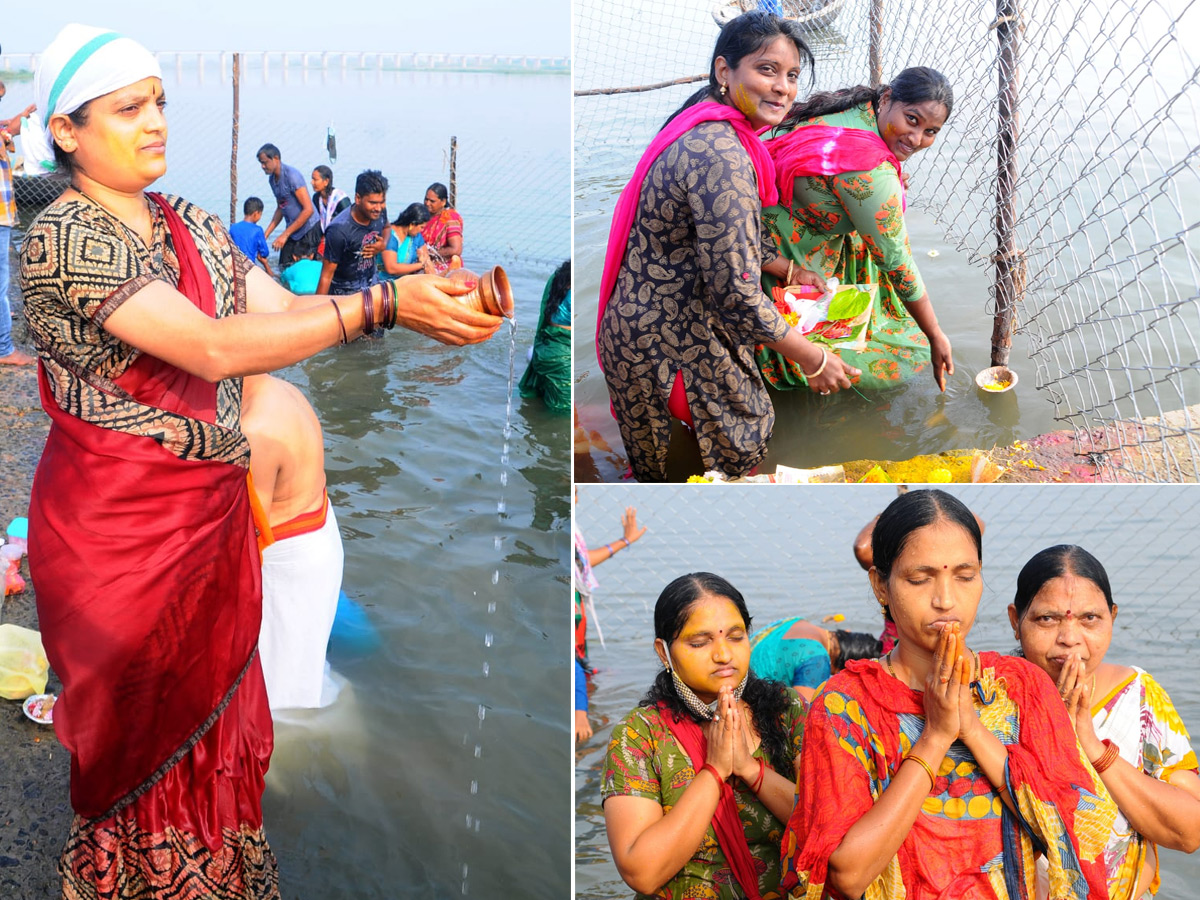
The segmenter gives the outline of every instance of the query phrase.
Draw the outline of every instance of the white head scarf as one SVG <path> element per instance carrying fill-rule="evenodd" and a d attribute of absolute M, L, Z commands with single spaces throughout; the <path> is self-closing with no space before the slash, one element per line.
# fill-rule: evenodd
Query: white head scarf
<path fill-rule="evenodd" d="M 53 140 L 46 125 L 53 115 L 72 113 L 91 100 L 149 77 L 161 77 L 161 69 L 155 57 L 139 43 L 112 31 L 72 23 L 63 28 L 40 57 L 34 80 L 34 89 L 37 111 L 29 120 L 34 129 L 24 143 L 27 156 L 41 168 L 54 169 Z"/>

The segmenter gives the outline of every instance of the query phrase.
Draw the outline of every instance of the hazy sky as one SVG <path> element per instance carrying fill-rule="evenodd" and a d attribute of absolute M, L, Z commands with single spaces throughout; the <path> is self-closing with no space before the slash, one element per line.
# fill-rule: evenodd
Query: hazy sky
<path fill-rule="evenodd" d="M 550 56 L 567 56 L 570 51 L 570 0 L 458 0 L 454 2 L 399 0 L 372 3 L 305 0 L 202 0 L 160 0 L 154 3 L 143 0 L 57 0 L 43 8 L 29 0 L 14 0 L 0 11 L 0 47 L 5 52 L 36 52 L 42 50 L 65 24 L 73 22 L 114 29 L 156 50 L 428 51 Z"/>

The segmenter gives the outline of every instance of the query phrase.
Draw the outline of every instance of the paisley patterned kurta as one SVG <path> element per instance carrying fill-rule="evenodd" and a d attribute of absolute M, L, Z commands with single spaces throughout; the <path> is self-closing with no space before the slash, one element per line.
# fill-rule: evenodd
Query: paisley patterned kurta
<path fill-rule="evenodd" d="M 705 470 L 719 470 L 732 477 L 744 474 L 762 459 L 775 422 L 773 410 L 753 356 L 756 344 L 779 341 L 790 328 L 760 287 L 761 213 L 754 169 L 731 124 L 717 121 L 699 124 L 670 145 L 655 161 L 641 189 L 639 205 L 615 289 L 600 323 L 599 348 L 608 388 L 633 471 L 639 481 L 664 481 L 671 424 L 667 403 L 676 374 L 681 372 Z"/>
<path fill-rule="evenodd" d="M 863 371 L 857 386 L 876 389 L 897 385 L 929 364 L 928 341 L 904 306 L 919 299 L 927 292 L 911 252 L 902 206 L 902 187 L 895 167 L 888 161 L 871 170 L 850 172 L 829 176 L 802 176 L 795 179 L 792 209 L 777 205 L 763 210 L 764 228 L 786 258 L 827 278 L 836 276 L 841 283 L 878 284 L 880 288 L 874 304 L 864 352 L 839 351 L 839 356 L 848 364 Z M 800 367 L 775 352 L 760 346 L 757 360 L 768 383 L 778 389 L 793 389 L 806 386 Z M 876 115 L 869 103 L 845 111 L 809 120 L 797 126 L 822 125 L 877 131 Z M 776 280 L 767 275 L 763 283 L 769 292 Z"/>
<path fill-rule="evenodd" d="M 614 796 L 637 796 L 654 800 L 670 811 L 696 776 L 690 759 L 671 733 L 658 708 L 639 707 L 631 711 L 614 729 L 603 769 L 602 799 Z M 764 900 L 779 900 L 780 846 L 784 826 L 737 777 L 732 782 L 739 815 L 759 879 L 759 890 Z M 743 896 L 710 824 L 699 847 L 677 875 L 650 896 L 656 898 L 703 898 L 707 900 L 730 900 Z M 780 718 L 785 732 L 789 737 L 792 751 L 798 756 L 802 747 L 806 709 L 802 700 L 789 688 L 791 703 Z M 753 755 L 771 764 L 760 745 Z M 791 779 L 791 771 L 781 773 Z"/>

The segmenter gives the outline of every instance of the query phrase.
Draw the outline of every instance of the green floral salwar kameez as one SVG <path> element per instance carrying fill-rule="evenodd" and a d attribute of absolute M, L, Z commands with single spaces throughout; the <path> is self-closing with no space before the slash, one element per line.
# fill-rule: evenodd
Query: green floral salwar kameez
<path fill-rule="evenodd" d="M 895 386 L 926 368 L 930 363 L 929 342 L 904 306 L 923 297 L 926 289 L 911 253 L 903 212 L 903 194 L 899 177 L 892 163 L 884 162 L 873 170 L 847 172 L 832 176 L 802 176 L 795 179 L 792 209 L 779 205 L 763 209 L 764 230 L 773 238 L 785 258 L 843 284 L 879 284 L 863 351 L 839 350 L 840 359 L 862 372 L 855 385 L 861 389 L 879 389 Z M 755 356 L 766 383 L 783 391 L 807 386 L 799 365 L 759 344 Z M 877 131 L 876 113 L 869 103 L 846 111 L 802 122 L 797 127 L 819 124 Z M 770 275 L 763 275 L 763 288 L 770 297 L 778 281 Z"/>

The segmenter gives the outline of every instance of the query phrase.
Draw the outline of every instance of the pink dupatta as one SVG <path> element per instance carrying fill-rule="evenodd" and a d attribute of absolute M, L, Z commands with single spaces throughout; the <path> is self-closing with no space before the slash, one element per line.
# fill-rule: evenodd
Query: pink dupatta
<path fill-rule="evenodd" d="M 599 327 L 609 299 L 613 292 L 635 217 L 641 188 L 651 167 L 664 150 L 690 129 L 706 121 L 726 120 L 730 122 L 750 157 L 757 176 L 759 197 L 763 207 L 778 203 L 774 165 L 765 145 L 743 114 L 735 108 L 712 101 L 704 101 L 684 110 L 657 134 L 641 158 L 631 179 L 621 193 L 614 211 L 600 287 L 596 340 L 597 353 L 599 358 Z"/>
<path fill-rule="evenodd" d="M 902 209 L 906 211 L 906 192 L 903 187 L 901 163 L 878 134 L 864 129 L 822 125 L 802 126 L 765 143 L 776 168 L 782 203 L 790 209 L 792 202 L 795 177 L 814 175 L 833 175 L 853 171 L 869 171 L 884 162 L 891 162 L 901 179 L 902 195 Z"/>

